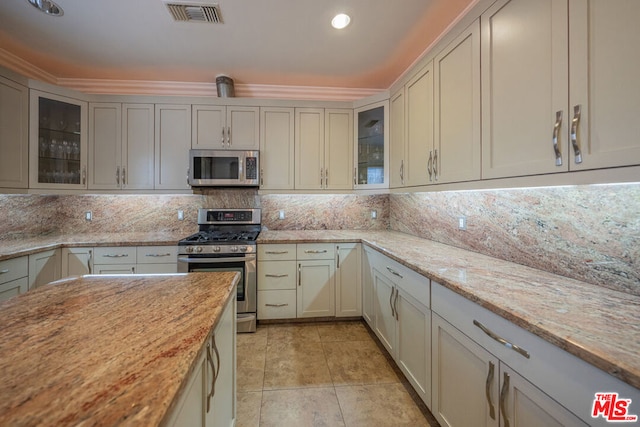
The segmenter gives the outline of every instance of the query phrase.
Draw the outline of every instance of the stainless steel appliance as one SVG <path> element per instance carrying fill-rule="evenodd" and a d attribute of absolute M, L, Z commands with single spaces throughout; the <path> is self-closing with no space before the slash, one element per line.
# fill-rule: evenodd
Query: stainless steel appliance
<path fill-rule="evenodd" d="M 256 264 L 256 240 L 261 228 L 261 209 L 199 209 L 198 214 L 199 231 L 178 242 L 178 272 L 198 272 L 237 271 L 242 275 L 237 289 L 238 332 L 256 332 L 256 311 L 257 287 Z"/>
<path fill-rule="evenodd" d="M 222 150 L 202 149 L 191 149 L 190 153 L 188 181 L 191 186 L 259 186 L 259 151 Z"/>

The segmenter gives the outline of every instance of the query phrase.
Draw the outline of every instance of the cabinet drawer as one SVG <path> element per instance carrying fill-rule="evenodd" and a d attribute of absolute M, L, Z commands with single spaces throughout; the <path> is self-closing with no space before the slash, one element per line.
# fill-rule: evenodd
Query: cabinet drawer
<path fill-rule="evenodd" d="M 295 289 L 296 283 L 296 261 L 260 261 L 258 264 L 258 281 L 257 286 L 258 290 L 268 290 L 291 289 Z"/>
<path fill-rule="evenodd" d="M 177 246 L 141 246 L 136 249 L 137 264 L 154 264 L 177 263 Z"/>
<path fill-rule="evenodd" d="M 262 261 L 271 260 L 296 260 L 296 244 L 259 244 L 257 246 L 258 260 Z"/>
<path fill-rule="evenodd" d="M 274 290 L 258 291 L 257 302 L 257 316 L 259 320 L 264 319 L 285 319 L 296 318 L 296 289 L 292 290 Z"/>
<path fill-rule="evenodd" d="M 103 275 L 115 274 L 119 275 L 124 274 L 135 274 L 138 272 L 135 264 L 126 264 L 101 264 L 100 265 L 94 264 L 94 274 Z"/>
<path fill-rule="evenodd" d="M 97 247 L 94 251 L 94 265 L 103 264 L 136 264 L 136 247 Z"/>
<path fill-rule="evenodd" d="M 331 243 L 326 244 L 297 244 L 297 260 L 313 260 L 320 259 L 324 260 L 329 259 L 334 259 L 335 245 Z"/>
<path fill-rule="evenodd" d="M 28 277 L 23 277 L 18 279 L 8 282 L 0 284 L 0 302 L 28 291 Z"/>
<path fill-rule="evenodd" d="M 21 257 L 0 261 L 0 284 L 9 282 L 15 280 L 19 278 L 28 276 L 28 257 L 25 256 Z"/>
<path fill-rule="evenodd" d="M 399 287 L 426 307 L 430 308 L 430 283 L 429 279 L 395 261 L 387 256 L 382 255 L 378 257 L 374 257 L 374 262 L 373 267 Z"/>

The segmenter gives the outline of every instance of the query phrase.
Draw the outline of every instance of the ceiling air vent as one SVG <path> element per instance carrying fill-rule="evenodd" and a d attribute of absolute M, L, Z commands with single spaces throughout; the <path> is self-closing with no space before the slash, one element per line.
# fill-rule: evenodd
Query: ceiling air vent
<path fill-rule="evenodd" d="M 165 3 L 175 21 L 201 22 L 214 23 L 222 23 L 222 20 L 219 7 L 217 4 L 207 5 L 175 3 Z"/>

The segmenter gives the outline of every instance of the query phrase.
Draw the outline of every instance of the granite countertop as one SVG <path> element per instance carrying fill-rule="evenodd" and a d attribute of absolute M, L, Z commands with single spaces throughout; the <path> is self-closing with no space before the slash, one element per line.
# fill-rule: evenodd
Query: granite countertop
<path fill-rule="evenodd" d="M 0 361 L 0 425 L 101 425 L 140 426 L 158 425 L 166 421 L 201 353 L 209 333 L 216 324 L 224 306 L 234 294 L 239 277 L 238 272 L 137 276 L 87 276 L 64 279 L 0 303 Z"/>
<path fill-rule="evenodd" d="M 465 250 L 398 232 L 384 231 L 262 231 L 257 243 L 346 242 L 360 241 L 413 270 L 433 280 L 501 316 L 517 325 L 635 387 L 640 387 L 640 297 L 616 291 Z"/>

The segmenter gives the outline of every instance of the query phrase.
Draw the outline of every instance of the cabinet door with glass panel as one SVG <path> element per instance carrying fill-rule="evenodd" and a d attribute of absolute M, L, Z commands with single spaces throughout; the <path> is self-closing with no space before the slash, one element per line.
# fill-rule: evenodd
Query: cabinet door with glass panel
<path fill-rule="evenodd" d="M 389 101 L 386 100 L 355 109 L 357 123 L 355 135 L 355 150 L 354 187 L 358 189 L 375 188 L 387 188 L 389 180 L 388 163 L 389 152 L 387 142 L 389 138 L 388 126 L 389 118 Z"/>
<path fill-rule="evenodd" d="M 30 91 L 30 101 L 30 188 L 76 188 L 81 189 L 87 187 L 87 132 L 86 128 L 87 118 L 87 102 L 35 90 Z"/>

